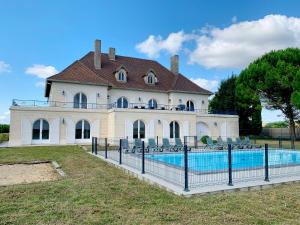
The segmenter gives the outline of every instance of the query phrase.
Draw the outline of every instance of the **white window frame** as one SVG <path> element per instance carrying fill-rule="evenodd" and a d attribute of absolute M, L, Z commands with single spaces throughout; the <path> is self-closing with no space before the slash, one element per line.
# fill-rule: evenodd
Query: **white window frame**
<path fill-rule="evenodd" d="M 143 138 L 142 139 L 146 138 L 146 125 L 144 121 L 141 120 L 135 120 L 133 124 L 133 139 L 134 137 L 134 123 L 137 121 L 138 121 L 138 139 L 141 139 L 141 134 L 140 130 L 141 131 L 140 123 L 143 122 L 144 126 L 145 129 L 144 134 L 145 137 Z"/>
<path fill-rule="evenodd" d="M 117 99 L 117 108 L 125 108 L 124 105 L 124 98 L 127 102 L 127 107 L 126 108 L 130 107 L 129 106 L 129 103 L 127 98 L 125 97 L 121 97 Z M 118 102 L 120 98 L 121 100 L 121 107 L 118 107 Z"/>
<path fill-rule="evenodd" d="M 86 95 L 82 92 L 77 93 L 75 94 L 73 100 L 74 100 L 73 107 L 74 109 L 75 107 L 74 108 L 75 102 L 75 96 L 78 96 L 76 95 L 79 94 L 79 104 L 78 102 L 79 106 L 78 108 L 81 109 L 87 109 L 88 108 L 88 104 L 87 101 L 88 103 L 87 95 Z M 86 103 L 84 104 L 86 104 L 86 108 L 82 107 L 83 106 L 82 97 L 84 95 L 86 99 Z"/>
<path fill-rule="evenodd" d="M 91 141 L 91 123 L 88 121 L 84 119 L 80 120 L 79 120 L 75 125 L 75 142 L 78 143 L 82 143 Z M 84 138 L 84 125 L 85 121 L 89 124 L 90 130 L 90 137 L 88 138 Z M 76 138 L 76 126 L 78 123 L 79 122 L 81 122 L 81 138 L 79 139 Z"/>
<path fill-rule="evenodd" d="M 178 124 L 179 132 L 178 131 L 179 137 L 177 138 L 180 138 L 180 124 L 176 121 L 171 121 L 171 122 L 169 125 L 169 129 L 171 129 L 171 123 L 173 124 L 173 128 L 172 132 L 173 134 L 173 138 L 170 137 L 170 139 L 175 139 L 176 137 L 175 133 L 176 135 L 176 128 L 175 124 L 177 123 Z M 169 136 L 171 133 L 170 131 L 170 133 Z"/>
<path fill-rule="evenodd" d="M 33 126 L 36 121 L 40 121 L 39 137 L 39 139 L 33 139 L 33 138 L 31 135 L 32 144 L 49 144 L 50 142 L 50 126 L 49 122 L 45 119 L 37 119 L 39 120 L 35 120 L 32 125 L 31 133 L 32 135 L 33 130 Z M 44 120 L 48 123 L 49 129 L 48 128 L 49 135 L 48 139 L 42 139 L 43 123 Z"/>

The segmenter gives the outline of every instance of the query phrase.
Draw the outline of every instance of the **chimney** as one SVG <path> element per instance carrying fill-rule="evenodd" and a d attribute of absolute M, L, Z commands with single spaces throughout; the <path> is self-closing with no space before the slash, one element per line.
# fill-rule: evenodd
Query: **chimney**
<path fill-rule="evenodd" d="M 101 40 L 95 40 L 95 45 L 94 60 L 94 65 L 95 69 L 101 69 Z"/>
<path fill-rule="evenodd" d="M 110 47 L 109 50 L 109 60 L 115 60 L 115 48 Z"/>
<path fill-rule="evenodd" d="M 180 73 L 179 72 L 179 56 L 177 55 L 175 55 L 171 57 L 171 71 L 176 74 Z"/>

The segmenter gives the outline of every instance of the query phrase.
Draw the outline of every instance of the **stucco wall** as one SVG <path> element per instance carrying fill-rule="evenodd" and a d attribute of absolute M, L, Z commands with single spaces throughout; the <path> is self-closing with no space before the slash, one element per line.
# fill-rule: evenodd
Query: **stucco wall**
<path fill-rule="evenodd" d="M 50 137 L 49 142 L 43 144 L 71 144 L 83 142 L 84 143 L 90 143 L 92 139 L 86 140 L 75 140 L 75 124 L 80 120 L 86 120 L 90 123 L 91 129 L 91 136 L 100 137 L 106 137 L 114 139 L 127 137 L 132 140 L 132 129 L 134 121 L 141 120 L 145 123 L 146 129 L 146 138 L 153 138 L 157 136 L 161 139 L 163 137 L 169 138 L 170 131 L 169 126 L 171 121 L 177 121 L 180 126 L 180 135 L 182 139 L 185 136 L 202 136 L 206 134 L 197 132 L 197 124 L 201 122 L 203 126 L 207 126 L 207 134 L 215 138 L 221 136 L 225 139 L 228 137 L 238 137 L 238 117 L 234 116 L 203 114 L 200 115 L 194 112 L 183 112 L 163 110 L 119 109 L 104 110 L 86 109 L 80 109 L 58 108 L 51 107 L 47 108 L 29 108 L 11 107 L 11 121 L 10 146 L 23 145 L 28 145 L 33 144 L 32 139 L 32 124 L 38 119 L 45 119 L 49 122 L 50 128 Z"/>

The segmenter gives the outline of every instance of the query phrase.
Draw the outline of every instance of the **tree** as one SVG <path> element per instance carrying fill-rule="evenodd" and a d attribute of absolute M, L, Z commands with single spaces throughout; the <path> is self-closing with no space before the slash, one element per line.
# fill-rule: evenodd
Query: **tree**
<path fill-rule="evenodd" d="M 263 127 L 267 128 L 287 128 L 289 124 L 288 123 L 287 121 L 275 121 L 277 122 L 272 122 L 268 123 Z"/>
<path fill-rule="evenodd" d="M 242 95 L 238 96 L 238 93 L 236 89 L 236 83 L 237 77 L 233 75 L 226 80 L 222 81 L 218 90 L 213 98 L 210 102 L 209 107 L 210 111 L 214 113 L 224 113 L 233 112 L 233 111 L 237 113 L 239 117 L 239 122 L 240 134 L 245 135 L 253 134 L 255 135 L 260 134 L 262 128 L 261 115 L 261 106 L 259 98 L 251 98 L 247 95 Z"/>
<path fill-rule="evenodd" d="M 261 101 L 268 109 L 281 110 L 288 120 L 290 129 L 291 136 L 295 138 L 295 121 L 299 116 L 299 112 L 296 108 L 299 98 L 300 54 L 300 49 L 296 48 L 289 48 L 284 50 L 272 51 L 264 55 L 260 58 L 256 60 L 240 73 L 237 83 L 239 94 L 243 95 L 247 95 L 251 94 L 253 98 L 259 98 Z M 293 95 L 293 101 L 291 100 Z"/>
<path fill-rule="evenodd" d="M 9 130 L 10 126 L 6 124 L 0 124 L 0 133 L 9 133 Z"/>

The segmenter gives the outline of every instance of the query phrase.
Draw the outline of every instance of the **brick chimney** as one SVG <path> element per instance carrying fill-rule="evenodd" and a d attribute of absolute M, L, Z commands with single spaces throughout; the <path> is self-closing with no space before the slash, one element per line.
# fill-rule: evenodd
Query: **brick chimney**
<path fill-rule="evenodd" d="M 109 50 L 109 60 L 115 60 L 115 48 L 110 47 Z"/>
<path fill-rule="evenodd" d="M 101 40 L 95 40 L 95 44 L 94 59 L 94 65 L 95 69 L 101 69 Z"/>
<path fill-rule="evenodd" d="M 176 74 L 180 73 L 179 72 L 179 56 L 177 55 L 175 55 L 171 57 L 171 71 Z"/>

